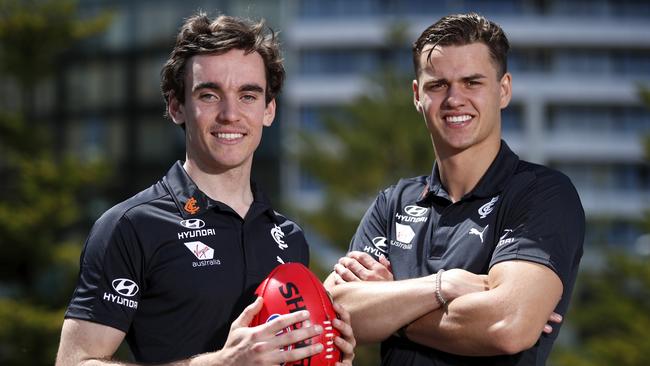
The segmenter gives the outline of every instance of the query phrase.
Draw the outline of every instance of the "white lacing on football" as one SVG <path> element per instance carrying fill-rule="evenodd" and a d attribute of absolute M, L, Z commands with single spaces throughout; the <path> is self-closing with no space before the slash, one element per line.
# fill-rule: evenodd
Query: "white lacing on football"
<path fill-rule="evenodd" d="M 327 347 L 328 346 L 325 350 L 326 356 L 325 354 L 325 359 L 333 359 L 334 355 L 331 353 L 335 351 L 335 349 L 333 346 L 334 342 L 332 339 L 334 337 L 333 328 L 330 321 L 323 321 L 323 327 L 325 331 L 325 337 L 330 339 L 326 343 Z"/>

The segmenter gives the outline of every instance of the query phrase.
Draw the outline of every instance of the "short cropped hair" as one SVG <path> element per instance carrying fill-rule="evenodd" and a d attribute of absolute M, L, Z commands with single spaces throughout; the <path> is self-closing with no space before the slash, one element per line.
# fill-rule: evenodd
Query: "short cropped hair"
<path fill-rule="evenodd" d="M 412 48 L 414 68 L 416 79 L 421 71 L 420 58 L 425 46 L 432 45 L 428 58 L 429 59 L 431 52 L 435 46 L 462 46 L 478 42 L 484 44 L 488 47 L 491 59 L 496 66 L 498 78 L 501 78 L 507 71 L 507 54 L 510 47 L 509 42 L 504 32 L 500 26 L 480 15 L 475 13 L 470 13 L 466 14 L 457 14 L 445 16 L 427 28 L 414 43 Z"/>
<path fill-rule="evenodd" d="M 263 59 L 267 83 L 265 93 L 265 100 L 267 104 L 279 94 L 285 78 L 285 72 L 279 48 L 279 42 L 275 32 L 270 28 L 266 26 L 264 20 L 253 22 L 246 19 L 222 15 L 212 20 L 204 12 L 199 12 L 187 19 L 178 33 L 175 45 L 167 61 L 161 71 L 161 89 L 165 102 L 169 104 L 172 93 L 181 103 L 185 103 L 185 67 L 190 58 L 196 55 L 207 54 L 222 54 L 234 49 L 243 50 L 247 53 L 257 52 Z"/>

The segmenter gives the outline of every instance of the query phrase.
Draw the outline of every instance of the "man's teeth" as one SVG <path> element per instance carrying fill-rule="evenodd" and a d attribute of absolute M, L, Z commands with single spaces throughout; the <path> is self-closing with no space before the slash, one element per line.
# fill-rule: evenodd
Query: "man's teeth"
<path fill-rule="evenodd" d="M 453 123 L 459 123 L 467 121 L 471 119 L 472 117 L 469 115 L 463 115 L 459 116 L 448 116 L 444 119 L 448 122 Z"/>
<path fill-rule="evenodd" d="M 231 140 L 241 138 L 243 137 L 243 134 L 239 133 L 218 133 L 217 136 L 218 138 L 223 139 Z"/>

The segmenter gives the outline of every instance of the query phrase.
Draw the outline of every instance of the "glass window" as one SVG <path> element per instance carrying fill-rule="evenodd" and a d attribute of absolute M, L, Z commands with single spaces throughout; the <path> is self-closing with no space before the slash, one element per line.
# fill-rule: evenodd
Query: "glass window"
<path fill-rule="evenodd" d="M 162 99 L 160 88 L 160 72 L 166 60 L 166 55 L 157 55 L 152 57 L 143 58 L 137 61 L 137 77 L 138 81 L 136 86 L 139 100 L 146 103 L 156 103 L 161 101 Z"/>
<path fill-rule="evenodd" d="M 91 61 L 91 62 L 70 67 L 67 74 L 68 108 L 73 111 L 94 109 L 118 105 L 123 100 L 125 87 L 121 69 L 119 64 L 115 62 L 109 62 Z"/>
<path fill-rule="evenodd" d="M 553 52 L 553 71 L 561 73 L 580 74 L 609 74 L 612 69 L 611 59 L 606 51 L 600 50 L 585 50 L 561 49 Z"/>
<path fill-rule="evenodd" d="M 521 106 L 522 105 L 510 104 L 506 109 L 502 110 L 501 118 L 502 126 L 502 131 L 505 133 L 518 133 L 523 131 L 523 110 Z"/>
<path fill-rule="evenodd" d="M 336 49 L 334 50 L 303 50 L 300 55 L 300 74 L 305 75 L 340 74 L 367 74 L 377 69 L 380 61 L 371 50 L 345 49 Z"/>
<path fill-rule="evenodd" d="M 136 13 L 136 41 L 141 44 L 149 44 L 161 41 L 165 42 L 166 45 L 168 41 L 174 37 L 181 19 L 178 10 L 178 5 L 170 2 L 147 1 L 138 3 Z"/>
<path fill-rule="evenodd" d="M 551 15 L 560 16 L 572 17 L 576 14 L 580 14 L 580 16 L 607 16 L 612 13 L 610 5 L 608 0 L 551 0 L 549 6 L 549 11 Z"/>
<path fill-rule="evenodd" d="M 650 76 L 650 50 L 615 50 L 611 52 L 612 63 L 612 67 L 611 74 L 638 75 Z"/>
<path fill-rule="evenodd" d="M 140 117 L 141 122 L 138 128 L 138 149 L 139 161 L 146 162 L 163 162 L 173 161 L 184 157 L 183 153 L 184 149 L 183 133 L 181 128 L 177 127 L 157 114 L 153 116 Z"/>
<path fill-rule="evenodd" d="M 612 219 L 592 219 L 587 221 L 585 236 L 585 241 L 586 245 L 614 246 L 632 248 L 639 236 L 643 234 L 638 222 Z"/>
<path fill-rule="evenodd" d="M 550 165 L 568 175 L 574 183 L 579 189 L 594 190 L 625 191 L 646 191 L 650 192 L 650 165 L 641 163 L 582 163 L 560 162 L 551 162 Z"/>
<path fill-rule="evenodd" d="M 570 106 L 549 106 L 548 129 L 553 132 L 563 133 L 568 132 L 578 133 L 583 132 L 594 132 L 606 134 L 641 134 L 650 133 L 650 110 L 637 106 L 612 106 L 572 105 Z"/>
<path fill-rule="evenodd" d="M 92 115 L 82 119 L 74 119 L 68 122 L 68 127 L 66 130 L 66 138 L 68 153 L 80 157 L 84 160 L 91 160 L 95 158 L 101 158 L 113 160 L 120 160 L 125 156 L 124 135 L 123 125 L 119 120 L 107 118 L 96 115 Z"/>
<path fill-rule="evenodd" d="M 549 72 L 551 68 L 551 51 L 548 49 L 522 48 L 515 48 L 508 54 L 508 69 L 512 72 L 519 72 L 536 73 Z"/>

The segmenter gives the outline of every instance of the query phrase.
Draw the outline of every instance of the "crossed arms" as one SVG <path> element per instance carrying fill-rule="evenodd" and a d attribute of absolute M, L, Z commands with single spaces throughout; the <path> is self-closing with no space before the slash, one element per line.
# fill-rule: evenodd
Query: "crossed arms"
<path fill-rule="evenodd" d="M 487 275 L 476 275 L 461 269 L 452 269 L 442 273 L 441 294 L 449 303 L 444 310 L 436 300 L 434 275 L 405 280 L 393 281 L 390 265 L 384 258 L 379 262 L 364 252 L 352 252 L 338 262 L 325 283 L 326 288 L 331 292 L 336 302 L 342 304 L 350 313 L 356 339 L 360 343 L 383 341 L 402 327 L 406 327 L 405 334 L 411 341 L 446 352 L 469 356 L 487 356 L 518 353 L 533 346 L 542 332 L 548 333 L 552 331 L 547 322 L 561 322 L 561 317 L 553 312 L 562 295 L 563 287 L 561 280 L 551 269 L 540 264 L 524 261 L 506 261 L 494 265 Z"/>

